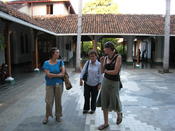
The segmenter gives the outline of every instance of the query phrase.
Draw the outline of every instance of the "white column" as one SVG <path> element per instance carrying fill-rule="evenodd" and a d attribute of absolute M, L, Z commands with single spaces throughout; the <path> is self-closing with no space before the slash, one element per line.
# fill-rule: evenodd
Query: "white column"
<path fill-rule="evenodd" d="M 133 47 L 134 37 L 132 36 L 128 36 L 130 37 L 126 37 L 127 41 L 127 62 L 133 62 Z"/>
<path fill-rule="evenodd" d="M 169 72 L 169 55 L 170 41 L 170 6 L 171 0 L 166 0 L 166 11 L 165 18 L 164 33 L 164 52 L 163 67 L 163 71 L 165 72 Z"/>
<path fill-rule="evenodd" d="M 77 34 L 77 42 L 76 57 L 76 70 L 75 68 L 76 72 L 80 72 L 80 68 L 81 64 L 80 65 L 81 53 L 81 39 L 82 25 L 82 4 L 83 0 L 79 0 L 79 5 L 78 18 L 77 29 L 78 27 Z"/>

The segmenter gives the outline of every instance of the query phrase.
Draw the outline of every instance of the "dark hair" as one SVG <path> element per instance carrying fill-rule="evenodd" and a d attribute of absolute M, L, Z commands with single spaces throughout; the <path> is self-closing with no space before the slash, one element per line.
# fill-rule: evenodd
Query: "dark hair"
<path fill-rule="evenodd" d="M 108 43 L 107 41 L 104 45 L 104 48 L 110 48 L 113 52 L 115 50 L 115 46 L 114 46 L 113 42 L 108 41 Z"/>
<path fill-rule="evenodd" d="M 95 54 L 93 55 L 97 56 L 97 52 L 94 50 L 90 50 L 88 53 L 88 55 L 90 55 Z"/>
<path fill-rule="evenodd" d="M 54 47 L 50 49 L 49 54 L 49 56 L 51 59 L 54 54 L 57 49 L 58 51 L 58 48 Z"/>

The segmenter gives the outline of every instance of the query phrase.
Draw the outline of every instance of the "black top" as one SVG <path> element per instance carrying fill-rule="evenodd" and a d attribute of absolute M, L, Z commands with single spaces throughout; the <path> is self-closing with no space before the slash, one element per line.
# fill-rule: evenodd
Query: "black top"
<path fill-rule="evenodd" d="M 107 63 L 107 58 L 106 56 L 104 68 L 107 70 L 114 70 L 115 68 L 116 59 L 118 56 L 119 55 L 115 55 L 112 59 L 110 63 Z M 118 73 L 115 75 L 110 75 L 105 73 L 104 76 L 106 78 L 110 80 L 117 81 L 119 81 L 119 73 Z"/>

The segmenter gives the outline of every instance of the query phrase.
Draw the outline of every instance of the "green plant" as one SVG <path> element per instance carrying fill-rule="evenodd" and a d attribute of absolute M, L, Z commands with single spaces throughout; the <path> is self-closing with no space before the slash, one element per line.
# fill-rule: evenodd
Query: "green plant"
<path fill-rule="evenodd" d="M 92 0 L 86 3 L 84 8 L 83 9 L 83 14 L 115 14 L 119 13 L 119 8 L 117 3 L 115 2 L 112 1 L 114 0 Z"/>
<path fill-rule="evenodd" d="M 1 33 L 0 35 L 0 50 L 5 48 L 4 39 L 3 35 Z"/>
<path fill-rule="evenodd" d="M 119 54 L 124 55 L 125 53 L 124 46 L 121 44 L 117 46 L 116 49 L 117 50 Z"/>

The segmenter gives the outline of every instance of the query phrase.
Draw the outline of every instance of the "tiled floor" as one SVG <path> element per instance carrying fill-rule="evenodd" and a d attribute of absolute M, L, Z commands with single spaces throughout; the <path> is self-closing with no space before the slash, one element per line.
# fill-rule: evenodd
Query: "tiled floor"
<path fill-rule="evenodd" d="M 98 126 L 103 123 L 103 117 L 101 109 L 97 108 L 95 114 L 91 115 L 92 114 L 83 115 L 82 112 L 84 100 L 83 95 L 83 87 L 79 87 L 79 74 L 73 72 L 69 69 L 71 81 L 74 87 L 69 91 L 65 90 L 63 94 L 63 120 L 61 123 L 57 123 L 54 119 L 50 118 L 49 124 L 45 125 L 41 123 L 44 116 L 45 110 L 45 105 L 44 98 L 45 94 L 44 79 L 43 73 L 40 73 L 29 76 L 28 79 L 23 80 L 11 85 L 7 85 L 8 87 L 0 90 L 0 131 L 57 131 L 96 131 Z M 126 68 L 122 70 L 121 76 L 124 88 L 120 91 L 123 108 L 124 117 L 121 125 L 116 125 L 116 113 L 114 112 L 109 113 L 109 122 L 110 126 L 105 131 L 175 131 L 175 109 L 175 90 L 174 86 L 175 82 L 175 73 L 163 74 L 159 74 L 157 70 L 153 69 L 126 69 Z"/>

